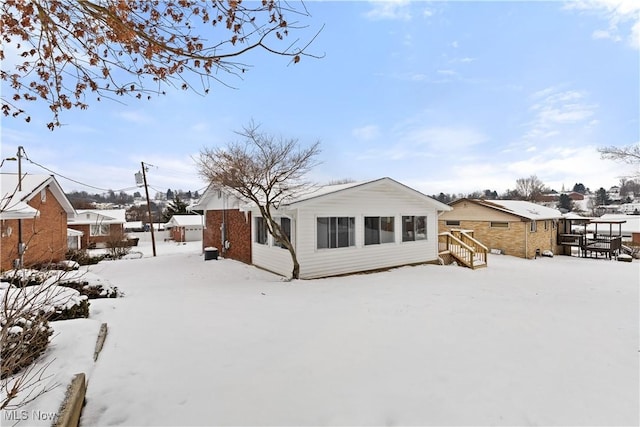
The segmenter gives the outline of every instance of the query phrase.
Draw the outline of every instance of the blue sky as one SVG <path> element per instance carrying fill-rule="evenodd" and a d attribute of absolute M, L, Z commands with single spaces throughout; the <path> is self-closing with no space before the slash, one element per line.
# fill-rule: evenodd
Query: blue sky
<path fill-rule="evenodd" d="M 634 170 L 600 158 L 595 148 L 605 145 L 623 146 L 640 142 L 640 55 L 640 7 L 632 0 L 598 0 L 590 2 L 306 2 L 312 16 L 306 36 L 325 25 L 309 52 L 326 55 L 323 59 L 305 59 L 293 66 L 287 59 L 256 52 L 244 59 L 254 67 L 240 79 L 224 78 L 237 89 L 216 85 L 208 96 L 169 89 L 168 94 L 145 102 L 127 98 L 90 104 L 89 110 L 63 112 L 63 127 L 50 132 L 44 124 L 51 119 L 44 106 L 30 105 L 32 121 L 2 118 L 2 158 L 14 155 L 21 144 L 30 159 L 66 177 L 100 188 L 117 190 L 135 186 L 134 176 L 142 161 L 151 165 L 148 176 L 152 194 L 170 189 L 196 190 L 204 187 L 192 160 L 203 147 L 223 146 L 238 137 L 233 133 L 253 119 L 268 133 L 299 139 L 302 145 L 321 141 L 322 153 L 311 178 L 319 183 L 345 178 L 364 180 L 389 176 L 428 194 L 465 193 L 487 189 L 501 192 L 514 187 L 517 178 L 535 175 L 556 191 L 580 181 L 592 189 L 611 186 Z M 101 192 L 59 177 L 63 189 Z M 33 173 L 47 173 L 26 161 L 23 169 Z M 1 172 L 15 172 L 15 162 L 5 162 Z"/>

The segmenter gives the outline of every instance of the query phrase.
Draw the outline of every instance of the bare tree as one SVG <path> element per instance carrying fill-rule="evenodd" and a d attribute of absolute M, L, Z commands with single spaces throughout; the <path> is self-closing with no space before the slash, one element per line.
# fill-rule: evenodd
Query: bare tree
<path fill-rule="evenodd" d="M 640 168 L 640 143 L 622 147 L 611 146 L 603 147 L 598 149 L 602 159 L 613 160 L 622 163 L 633 165 L 638 165 Z M 640 169 L 638 169 L 631 175 L 635 177 L 640 177 Z"/>
<path fill-rule="evenodd" d="M 630 164 L 640 164 L 640 142 L 639 144 L 622 147 L 610 146 L 598 148 L 598 152 L 601 154 L 601 158 L 604 159 L 612 160 Z"/>
<path fill-rule="evenodd" d="M 215 186 L 232 190 L 240 198 L 254 203 L 259 209 L 268 231 L 276 241 L 289 251 L 293 262 L 292 279 L 298 279 L 300 267 L 295 250 L 289 238 L 274 217 L 274 211 L 297 195 L 309 188 L 310 184 L 304 177 L 317 163 L 315 159 L 320 151 L 320 143 L 316 142 L 307 148 L 301 148 L 297 139 L 276 138 L 259 131 L 259 126 L 252 122 L 237 133 L 244 138 L 244 142 L 232 142 L 226 148 L 202 149 L 196 161 L 200 175 Z"/>
<path fill-rule="evenodd" d="M 535 175 L 533 175 L 527 178 L 520 178 L 516 180 L 516 191 L 522 199 L 529 201 L 535 201 L 539 199 L 540 195 L 544 193 L 547 189 L 543 182 Z"/>
<path fill-rule="evenodd" d="M 311 16 L 302 2 L 295 9 L 289 2 L 277 0 L 263 0 L 259 2 L 243 2 L 239 0 L 140 0 L 134 1 L 112 0 L 3 0 L 0 4 L 0 29 L 2 37 L 0 56 L 2 63 L 1 79 L 9 85 L 1 95 L 3 115 L 12 117 L 25 116 L 25 121 L 31 121 L 22 104 L 29 101 L 41 100 L 49 106 L 54 118 L 48 125 L 51 130 L 60 125 L 59 113 L 69 108 L 88 108 L 87 95 L 93 93 L 98 101 L 103 97 L 129 95 L 139 98 L 164 93 L 163 88 L 166 84 L 185 89 L 194 88 L 207 94 L 212 80 L 225 84 L 218 72 L 239 76 L 251 67 L 237 60 L 251 50 L 260 50 L 289 58 L 292 63 L 298 63 L 303 56 L 312 56 L 305 51 L 318 33 L 302 44 L 298 39 L 286 41 L 291 32 L 303 30 L 306 26 L 298 22 L 296 18 L 307 19 Z M 193 88 L 188 78 L 191 74 L 202 87 Z"/>

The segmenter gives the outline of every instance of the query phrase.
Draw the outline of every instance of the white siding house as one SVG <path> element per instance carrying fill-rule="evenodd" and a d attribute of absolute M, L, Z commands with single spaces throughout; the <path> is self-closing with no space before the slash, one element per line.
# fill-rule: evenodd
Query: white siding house
<path fill-rule="evenodd" d="M 289 228 L 300 266 L 300 278 L 316 278 L 438 260 L 438 214 L 452 208 L 390 178 L 382 178 L 370 182 L 323 186 L 281 207 L 274 216 L 283 218 L 283 224 Z M 250 208 L 252 215 L 252 264 L 289 277 L 293 265 L 288 251 L 275 245 L 272 237 L 264 234 L 261 225 L 262 219 L 258 208 Z"/>

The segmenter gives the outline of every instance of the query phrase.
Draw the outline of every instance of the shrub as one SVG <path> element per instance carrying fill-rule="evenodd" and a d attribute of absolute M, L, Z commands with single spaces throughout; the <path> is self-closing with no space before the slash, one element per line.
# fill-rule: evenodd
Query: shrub
<path fill-rule="evenodd" d="M 128 240 L 128 235 L 121 230 L 112 231 L 108 238 L 106 242 L 107 250 L 111 258 L 115 259 L 119 259 L 128 254 L 130 250 L 131 246 Z"/>
<path fill-rule="evenodd" d="M 4 316 L 0 319 L 2 334 L 2 346 L 0 350 L 0 378 L 3 379 L 10 375 L 14 375 L 33 363 L 46 349 L 49 343 L 49 339 L 53 332 L 49 325 L 47 316 L 31 312 L 24 312 L 17 316 Z"/>
<path fill-rule="evenodd" d="M 104 259 L 106 257 L 103 255 L 91 255 L 85 250 L 79 249 L 71 250 L 67 251 L 66 256 L 66 260 L 74 261 L 81 265 L 92 265 L 96 264 Z"/>

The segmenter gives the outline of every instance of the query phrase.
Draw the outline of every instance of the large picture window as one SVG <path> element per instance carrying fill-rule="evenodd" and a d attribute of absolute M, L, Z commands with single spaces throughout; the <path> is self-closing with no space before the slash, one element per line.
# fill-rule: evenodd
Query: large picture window
<path fill-rule="evenodd" d="M 90 236 L 108 236 L 110 233 L 110 225 L 108 224 L 91 224 L 90 227 Z"/>
<path fill-rule="evenodd" d="M 255 229 L 254 242 L 260 244 L 266 245 L 268 243 L 267 236 L 267 231 L 266 222 L 263 217 L 256 217 L 254 222 L 255 224 Z"/>
<path fill-rule="evenodd" d="M 425 240 L 427 239 L 426 216 L 402 216 L 402 242 L 412 241 Z"/>
<path fill-rule="evenodd" d="M 355 246 L 355 217 L 317 217 L 317 249 L 336 248 Z"/>
<path fill-rule="evenodd" d="M 370 245 L 395 242 L 394 223 L 394 217 L 365 217 L 364 219 L 365 245 Z"/>

